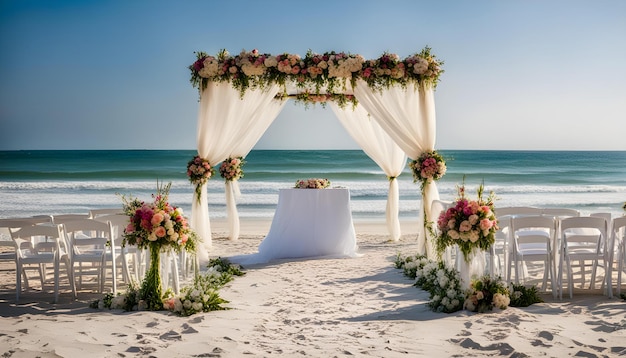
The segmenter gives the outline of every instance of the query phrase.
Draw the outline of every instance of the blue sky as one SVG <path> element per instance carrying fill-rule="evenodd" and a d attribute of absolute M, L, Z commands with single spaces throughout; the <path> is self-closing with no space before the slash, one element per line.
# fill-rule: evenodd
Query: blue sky
<path fill-rule="evenodd" d="M 369 59 L 388 51 L 405 57 L 429 46 L 444 63 L 444 73 L 436 91 L 437 149 L 626 150 L 626 1 L 531 0 L 519 1 L 426 1 L 416 0 L 359 1 L 321 0 L 308 2 L 262 1 L 54 1 L 0 0 L 0 150 L 43 149 L 195 149 L 198 93 L 190 84 L 187 66 L 195 60 L 194 50 L 214 54 L 224 48 L 235 54 L 243 49 L 274 53 L 289 52 L 304 55 L 308 49 L 320 53 L 331 50 L 358 53 Z M 257 149 L 358 149 L 329 109 L 288 104 L 257 145 Z"/>

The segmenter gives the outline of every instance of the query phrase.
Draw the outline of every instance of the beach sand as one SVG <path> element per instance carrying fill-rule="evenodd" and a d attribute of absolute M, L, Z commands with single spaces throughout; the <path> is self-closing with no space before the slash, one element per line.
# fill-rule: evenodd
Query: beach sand
<path fill-rule="evenodd" d="M 78 301 L 72 301 L 68 291 L 63 291 L 59 304 L 52 304 L 52 293 L 31 290 L 23 294 L 19 304 L 15 303 L 15 269 L 9 262 L 0 265 L 0 354 L 4 357 L 294 357 L 469 357 L 492 356 L 519 357 L 606 357 L 626 355 L 626 302 L 619 298 L 609 299 L 598 290 L 576 291 L 573 299 L 554 300 L 550 294 L 542 296 L 546 302 L 523 308 L 510 308 L 483 314 L 461 311 L 451 314 L 431 312 L 427 307 L 428 293 L 417 288 L 392 264 L 397 254 L 415 254 L 417 246 L 415 224 L 403 222 L 403 237 L 397 242 L 390 242 L 383 223 L 355 223 L 360 258 L 282 260 L 246 267 L 246 275 L 236 278 L 219 292 L 231 309 L 180 317 L 168 312 L 126 312 L 119 310 L 96 310 L 88 307 L 89 302 L 102 296 L 81 290 Z M 213 242 L 211 257 L 225 257 L 254 252 L 269 229 L 270 221 L 241 221 L 241 239 L 233 241 L 226 239 L 225 223 L 212 222 Z M 37 288 L 37 279 L 30 282 Z"/>

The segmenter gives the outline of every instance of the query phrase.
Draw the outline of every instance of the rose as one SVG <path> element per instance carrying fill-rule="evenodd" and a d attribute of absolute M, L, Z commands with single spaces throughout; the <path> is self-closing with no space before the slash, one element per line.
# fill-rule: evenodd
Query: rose
<path fill-rule="evenodd" d="M 163 214 L 159 213 L 157 213 L 152 217 L 151 222 L 151 224 L 154 226 L 156 226 L 160 224 L 163 220 L 164 218 Z"/>
<path fill-rule="evenodd" d="M 483 230 L 488 230 L 493 226 L 493 222 L 491 220 L 487 219 L 482 219 L 480 222 L 480 228 Z"/>
<path fill-rule="evenodd" d="M 154 236 L 155 235 L 159 238 L 166 236 L 166 231 L 164 227 L 160 226 L 159 227 L 158 226 L 154 232 Z"/>

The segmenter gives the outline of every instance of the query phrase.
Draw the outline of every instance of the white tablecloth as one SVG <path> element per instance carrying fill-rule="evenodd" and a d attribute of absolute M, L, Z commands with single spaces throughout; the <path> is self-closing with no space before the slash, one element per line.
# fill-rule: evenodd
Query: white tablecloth
<path fill-rule="evenodd" d="M 349 189 L 334 188 L 332 189 L 280 189 L 278 205 L 268 234 L 260 244 L 258 250 L 258 254 L 231 258 L 231 261 L 246 264 L 267 262 L 274 259 L 316 257 L 353 257 L 358 256 L 357 251 L 356 237 L 351 214 Z"/>

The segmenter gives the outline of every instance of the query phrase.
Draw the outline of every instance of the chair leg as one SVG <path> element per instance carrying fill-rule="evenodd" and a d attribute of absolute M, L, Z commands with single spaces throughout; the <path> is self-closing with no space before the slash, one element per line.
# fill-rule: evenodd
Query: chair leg
<path fill-rule="evenodd" d="M 566 260 L 567 266 L 567 270 L 568 282 L 569 294 L 571 300 L 573 297 L 573 274 L 571 266 L 571 261 L 568 257 Z"/>
<path fill-rule="evenodd" d="M 550 269 L 549 268 L 549 260 L 545 260 L 547 261 L 544 261 L 544 270 L 542 286 L 542 291 L 545 292 L 546 292 L 547 286 L 547 282 Z"/>
<path fill-rule="evenodd" d="M 58 303 L 59 293 L 59 262 L 55 260 L 54 267 L 54 304 Z"/>
<path fill-rule="evenodd" d="M 598 260 L 594 260 L 593 262 L 592 269 L 591 280 L 590 285 L 590 289 L 595 289 L 596 271 L 597 273 Z M 605 272 L 606 270 L 606 265 L 605 267 Z"/>
<path fill-rule="evenodd" d="M 73 300 L 77 298 L 76 286 L 75 282 L 72 268 L 72 264 L 68 258 L 65 262 L 66 270 L 70 287 L 72 291 L 73 296 Z"/>
<path fill-rule="evenodd" d="M 16 268 L 16 302 L 19 302 L 20 293 L 22 289 L 21 281 L 22 279 L 22 268 L 21 264 L 18 263 L 17 267 Z"/>

